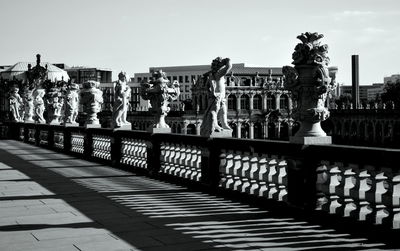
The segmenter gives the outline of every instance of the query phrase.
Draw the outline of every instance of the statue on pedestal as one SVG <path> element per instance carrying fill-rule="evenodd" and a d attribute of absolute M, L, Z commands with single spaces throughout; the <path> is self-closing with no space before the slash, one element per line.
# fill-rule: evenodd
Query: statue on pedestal
<path fill-rule="evenodd" d="M 118 75 L 119 79 L 114 85 L 114 95 L 113 118 L 113 128 L 119 128 L 123 127 L 125 129 L 131 129 L 131 124 L 127 120 L 127 113 L 129 104 L 129 100 L 131 96 L 131 90 L 127 83 L 127 78 L 126 73 L 122 72 Z"/>
<path fill-rule="evenodd" d="M 19 88 L 16 86 L 12 86 L 9 95 L 9 100 L 10 110 L 13 116 L 13 122 L 23 122 L 23 117 L 21 114 L 21 108 L 23 105 L 23 100 L 19 94 Z"/>
<path fill-rule="evenodd" d="M 331 137 L 327 136 L 321 127 L 320 122 L 326 120 L 329 116 L 329 111 L 325 106 L 325 102 L 328 94 L 336 88 L 335 75 L 338 68 L 331 68 L 331 72 L 327 67 L 330 61 L 327 55 L 328 51 L 328 44 L 320 45 L 320 39 L 324 37 L 322 34 L 305 32 L 297 37 L 302 43 L 298 43 L 292 56 L 294 67 L 288 66 L 284 66 L 282 70 L 285 77 L 284 87 L 292 92 L 292 96 L 297 103 L 297 107 L 294 113 L 294 118 L 301 122 L 301 127 L 294 137 L 290 138 L 290 142 L 308 144 L 327 144 L 331 143 Z"/>
<path fill-rule="evenodd" d="M 25 87 L 24 94 L 23 92 L 24 110 L 24 122 L 27 123 L 32 123 L 34 122 L 33 118 L 34 114 L 33 93 L 33 90 L 29 89 L 29 87 Z"/>
<path fill-rule="evenodd" d="M 141 83 L 141 97 L 145 100 L 150 100 L 151 109 L 155 115 L 155 122 L 149 129 L 149 131 L 156 132 L 170 132 L 170 127 L 166 124 L 165 119 L 170 109 L 168 106 L 170 102 L 177 99 L 180 93 L 180 90 L 178 81 L 175 81 L 172 83 L 167 79 L 165 73 L 160 70 L 153 73 L 153 79 L 149 82 L 145 83 Z"/>
<path fill-rule="evenodd" d="M 79 97 L 78 93 L 79 89 L 79 84 L 69 83 L 66 88 L 65 103 L 65 113 L 64 122 L 65 124 L 78 125 L 76 121 L 78 115 L 79 103 Z"/>
<path fill-rule="evenodd" d="M 52 124 L 59 125 L 60 123 L 61 112 L 63 104 L 61 102 L 61 94 L 59 89 L 54 87 L 48 90 L 46 97 L 46 101 L 48 116 L 49 123 Z"/>
<path fill-rule="evenodd" d="M 211 71 L 205 74 L 205 79 L 208 89 L 208 107 L 204 115 L 203 121 L 201 125 L 200 131 L 200 135 L 208 137 L 213 136 L 218 136 L 214 133 L 222 133 L 225 135 L 217 135 L 224 137 L 232 137 L 232 129 L 229 127 L 227 119 L 227 107 L 226 103 L 225 82 L 226 82 L 225 75 L 231 70 L 232 66 L 229 58 L 223 58 L 218 57 L 212 61 L 211 67 Z M 218 123 L 218 118 L 221 125 L 221 127 Z"/>
<path fill-rule="evenodd" d="M 34 121 L 37 123 L 43 124 L 46 123 L 46 120 L 44 119 L 43 114 L 45 110 L 45 106 L 43 98 L 44 98 L 45 94 L 45 89 L 39 88 L 41 89 L 35 89 L 33 93 L 33 97 L 34 113 Z"/>
<path fill-rule="evenodd" d="M 97 117 L 97 113 L 101 111 L 101 106 L 103 103 L 103 92 L 99 89 L 100 83 L 96 81 L 90 80 L 84 83 L 83 84 L 83 88 L 80 94 L 81 101 L 83 105 L 83 111 L 87 114 L 87 118 L 85 124 L 86 127 L 101 127 L 99 120 Z"/>

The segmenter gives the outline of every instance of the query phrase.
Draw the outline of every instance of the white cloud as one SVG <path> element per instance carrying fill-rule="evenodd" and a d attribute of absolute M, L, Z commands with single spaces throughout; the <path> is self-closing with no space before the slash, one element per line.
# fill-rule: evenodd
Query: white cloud
<path fill-rule="evenodd" d="M 334 18 L 334 19 L 339 21 L 344 19 L 353 18 L 360 18 L 371 17 L 375 15 L 376 15 L 376 13 L 372 11 L 368 11 L 350 10 L 343 10 L 345 11 L 335 13 L 333 14 Z"/>
<path fill-rule="evenodd" d="M 364 28 L 363 31 L 369 34 L 375 35 L 376 34 L 380 34 L 386 32 L 386 30 L 381 28 L 371 27 L 366 27 L 368 28 Z"/>

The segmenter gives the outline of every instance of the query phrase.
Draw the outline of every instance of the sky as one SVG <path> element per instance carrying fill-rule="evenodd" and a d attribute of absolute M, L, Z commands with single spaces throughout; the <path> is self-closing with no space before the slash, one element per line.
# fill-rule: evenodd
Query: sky
<path fill-rule="evenodd" d="M 117 78 L 117 72 L 124 71 L 131 77 L 137 72 L 148 72 L 149 67 L 164 66 L 202 65 L 211 63 L 212 59 L 218 56 L 231 58 L 232 62 L 265 67 L 279 67 L 291 64 L 291 55 L 295 46 L 299 41 L 296 36 L 307 31 L 323 33 L 324 37 L 321 42 L 329 45 L 330 66 L 338 66 L 337 82 L 351 85 L 351 55 L 359 54 L 360 68 L 360 84 L 383 83 L 383 77 L 400 73 L 400 0 L 338 0 L 332 1 L 310 0 L 195 0 L 40 0 L 0 0 L 0 65 L 10 65 L 23 61 L 35 61 L 35 54 L 42 54 L 42 61 L 57 63 L 64 63 L 70 66 L 85 66 L 107 68 L 114 70 L 113 79 Z"/>

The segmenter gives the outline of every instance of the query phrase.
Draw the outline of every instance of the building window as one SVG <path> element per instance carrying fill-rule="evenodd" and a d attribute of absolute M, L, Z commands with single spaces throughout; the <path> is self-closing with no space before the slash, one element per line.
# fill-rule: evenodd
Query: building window
<path fill-rule="evenodd" d="M 229 95 L 228 98 L 228 110 L 235 110 L 237 109 L 236 104 L 236 96 L 232 94 L 233 95 Z"/>
<path fill-rule="evenodd" d="M 250 100 L 248 95 L 247 94 L 243 94 L 240 99 L 241 110 L 242 109 L 249 110 L 250 108 Z"/>
<path fill-rule="evenodd" d="M 289 105 L 289 100 L 287 95 L 281 95 L 280 100 L 280 109 L 288 109 Z"/>
<path fill-rule="evenodd" d="M 168 76 L 167 79 L 171 82 L 172 81 L 170 76 Z"/>
<path fill-rule="evenodd" d="M 261 110 L 262 108 L 262 99 L 261 95 L 258 95 L 258 94 L 254 96 L 253 99 L 253 109 L 256 109 Z"/>
<path fill-rule="evenodd" d="M 189 85 L 185 85 L 185 91 L 188 92 L 189 92 Z"/>
<path fill-rule="evenodd" d="M 173 76 L 173 81 L 177 80 L 177 76 Z"/>
<path fill-rule="evenodd" d="M 267 109 L 276 109 L 275 102 L 275 97 L 272 95 L 267 95 Z"/>
<path fill-rule="evenodd" d="M 183 76 L 179 76 L 179 83 L 183 83 Z"/>
<path fill-rule="evenodd" d="M 186 75 L 185 78 L 185 82 L 188 83 L 189 83 L 189 76 Z"/>
<path fill-rule="evenodd" d="M 139 76 L 137 79 L 138 82 L 141 82 L 142 80 L 141 76 L 140 78 Z"/>

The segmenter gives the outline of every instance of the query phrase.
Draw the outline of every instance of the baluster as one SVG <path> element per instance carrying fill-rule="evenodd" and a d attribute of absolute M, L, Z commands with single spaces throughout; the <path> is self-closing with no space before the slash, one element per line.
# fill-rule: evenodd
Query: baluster
<path fill-rule="evenodd" d="M 276 187 L 277 185 L 277 173 L 278 175 L 277 168 L 277 163 L 276 156 L 271 156 L 272 160 L 271 158 L 268 162 L 268 197 L 269 199 L 273 199 L 275 195 L 278 191 Z"/>
<path fill-rule="evenodd" d="M 366 199 L 366 194 L 371 188 L 371 184 L 370 175 L 367 170 L 363 170 L 365 171 L 360 171 L 359 175 L 360 183 L 358 196 L 359 200 L 360 210 L 358 220 L 363 221 L 367 220 L 367 216 L 373 212 L 372 207 L 371 209 L 370 204 Z"/>
<path fill-rule="evenodd" d="M 259 196 L 264 196 L 264 192 L 268 191 L 268 186 L 266 182 L 267 178 L 268 179 L 267 175 L 268 171 L 268 164 L 267 156 L 262 154 L 257 171 L 254 174 L 256 182 L 257 180 L 257 185 L 253 185 L 251 189 L 251 194 L 256 194 Z"/>
<path fill-rule="evenodd" d="M 393 219 L 392 228 L 395 229 L 400 229 L 400 176 L 398 173 L 397 175 L 393 177 L 392 181 L 393 185 L 392 201 L 393 211 Z"/>
<path fill-rule="evenodd" d="M 387 200 L 389 188 L 388 182 L 388 178 L 384 170 L 381 170 L 380 172 L 375 175 L 375 179 L 376 183 L 375 188 L 375 220 L 375 224 L 382 224 L 387 221 L 389 216 L 389 212 L 387 206 L 384 204 L 387 204 L 388 198 Z M 386 171 L 390 171 L 391 170 L 386 170 Z"/>
<path fill-rule="evenodd" d="M 278 164 L 278 196 L 276 199 L 279 201 L 286 201 L 287 199 L 287 163 L 285 160 L 281 160 Z"/>
<path fill-rule="evenodd" d="M 343 206 L 342 205 L 339 201 L 340 200 L 339 193 L 342 178 L 341 174 L 342 172 L 336 164 L 335 165 L 330 167 L 328 170 L 328 196 L 329 200 L 328 204 L 329 208 L 327 208 L 327 212 L 328 210 L 330 214 L 337 214 L 339 209 Z"/>
<path fill-rule="evenodd" d="M 351 164 L 346 167 L 344 172 L 343 174 L 345 182 L 344 183 L 343 193 L 344 199 L 344 209 L 343 216 L 346 217 L 354 217 L 357 210 L 357 206 L 352 195 L 357 185 L 357 181 L 356 174 L 357 173 L 353 171 L 359 166 L 352 164 Z"/>
<path fill-rule="evenodd" d="M 233 163 L 234 161 L 233 169 L 230 169 L 231 173 L 229 173 L 235 176 L 239 175 L 242 165 L 241 158 L 242 160 L 242 152 L 238 151 L 234 156 Z"/>
<path fill-rule="evenodd" d="M 321 165 L 322 166 L 317 167 L 316 171 L 317 173 L 317 183 L 316 187 L 317 193 L 317 197 L 316 210 L 322 210 L 325 205 L 328 201 L 327 195 L 326 195 L 325 191 L 327 191 L 328 183 L 328 170 L 327 166 L 329 166 L 329 162 L 323 161 L 322 160 Z"/>

